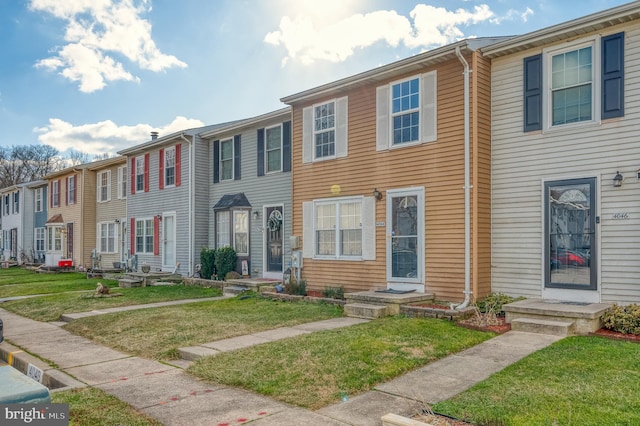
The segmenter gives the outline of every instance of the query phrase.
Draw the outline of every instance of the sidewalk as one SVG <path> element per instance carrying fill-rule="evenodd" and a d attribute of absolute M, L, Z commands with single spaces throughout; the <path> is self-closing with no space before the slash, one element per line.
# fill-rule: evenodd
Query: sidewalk
<path fill-rule="evenodd" d="M 0 309 L 0 316 L 3 320 L 6 339 L 30 352 L 55 363 L 61 370 L 85 384 L 93 386 L 115 396 L 166 425 L 210 425 L 251 423 L 258 426 L 339 425 L 381 425 L 381 417 L 389 412 L 409 416 L 421 409 L 425 403 L 433 403 L 449 398 L 527 355 L 560 339 L 555 336 L 510 331 L 460 353 L 442 359 L 377 387 L 373 390 L 315 412 L 295 407 L 237 388 L 204 383 L 186 374 L 181 368 L 125 354 L 96 344 L 67 332 L 56 325 L 27 319 Z M 288 337 L 292 335 L 355 324 L 364 320 L 345 317 L 284 328 L 202 345 L 209 350 L 230 350 Z M 0 351 L 16 359 L 28 355 L 6 343 L 0 344 Z"/>

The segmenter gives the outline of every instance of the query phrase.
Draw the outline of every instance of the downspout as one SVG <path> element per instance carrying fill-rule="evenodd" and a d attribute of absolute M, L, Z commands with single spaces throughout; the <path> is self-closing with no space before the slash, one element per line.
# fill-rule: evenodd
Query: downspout
<path fill-rule="evenodd" d="M 189 144 L 189 185 L 188 208 L 189 212 L 188 229 L 188 276 L 192 276 L 193 272 L 192 268 L 193 266 L 193 231 L 194 227 L 193 222 L 194 221 L 193 216 L 194 215 L 193 208 L 193 200 L 194 196 L 193 191 L 193 181 L 194 169 L 193 165 L 194 155 L 193 151 L 194 149 L 194 144 L 187 138 L 181 132 L 180 137 Z"/>
<path fill-rule="evenodd" d="M 459 46 L 457 46 L 455 52 L 460 61 L 463 65 L 464 69 L 463 76 L 464 74 L 464 211 L 464 236 L 465 242 L 464 257 L 465 264 L 464 301 L 460 304 L 451 307 L 459 310 L 467 307 L 470 301 L 471 292 L 470 288 L 471 284 L 470 263 L 471 263 L 470 252 L 471 243 L 470 232 L 470 193 L 471 189 L 470 180 L 470 129 L 469 106 L 469 98 L 470 94 L 469 85 L 469 65 L 461 53 Z"/>

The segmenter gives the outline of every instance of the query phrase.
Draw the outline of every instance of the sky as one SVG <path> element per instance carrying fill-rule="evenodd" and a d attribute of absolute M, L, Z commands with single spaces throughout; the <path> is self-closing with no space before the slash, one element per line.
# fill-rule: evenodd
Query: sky
<path fill-rule="evenodd" d="M 64 154 L 72 150 L 94 156 L 108 154 L 149 141 L 151 130 L 163 136 L 180 130 L 253 117 L 282 108 L 281 98 L 366 71 L 461 39 L 523 34 L 623 4 L 629 0 L 426 0 L 0 0 L 0 147 L 47 144 Z"/>

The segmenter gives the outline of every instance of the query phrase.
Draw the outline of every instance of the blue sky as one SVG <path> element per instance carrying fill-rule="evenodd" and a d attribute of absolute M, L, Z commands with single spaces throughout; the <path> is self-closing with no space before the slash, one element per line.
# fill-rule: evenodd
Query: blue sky
<path fill-rule="evenodd" d="M 458 0 L 440 1 L 376 0 L 2 0 L 0 6 L 0 140 L 1 146 L 49 144 L 63 153 L 69 148 L 92 155 L 110 153 L 147 141 L 150 131 L 158 131 L 161 136 L 178 130 L 256 116 L 284 107 L 278 99 L 464 38 L 523 34 L 628 2 L 613 0 L 494 0 L 490 1 Z"/>

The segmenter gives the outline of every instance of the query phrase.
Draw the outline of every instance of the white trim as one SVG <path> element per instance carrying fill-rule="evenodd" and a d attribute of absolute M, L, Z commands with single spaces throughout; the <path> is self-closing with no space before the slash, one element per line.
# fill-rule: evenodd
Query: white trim
<path fill-rule="evenodd" d="M 262 274 L 263 278 L 282 280 L 285 264 L 286 254 L 285 247 L 285 240 L 286 220 L 284 204 L 266 204 L 262 206 L 262 223 L 261 228 L 263 235 L 263 240 L 262 245 L 263 249 L 262 258 L 262 263 L 263 267 Z M 281 234 L 282 238 L 282 269 L 280 272 L 268 271 L 267 258 L 267 237 L 266 237 L 268 230 L 267 222 L 268 218 L 266 214 L 268 208 L 278 208 L 278 207 L 282 209 L 282 230 Z"/>
<path fill-rule="evenodd" d="M 170 212 L 162 212 L 162 221 L 160 230 L 159 235 L 160 240 L 159 243 L 161 254 L 162 271 L 172 271 L 176 266 L 175 262 L 171 264 L 166 263 L 166 245 L 168 241 L 173 241 L 173 256 L 177 263 L 177 246 L 176 235 L 177 237 L 176 228 L 176 211 Z M 171 240 L 167 239 L 167 234 L 165 226 L 167 222 L 166 219 L 171 218 L 173 222 L 173 227 L 172 231 Z"/>
<path fill-rule="evenodd" d="M 419 292 L 425 292 L 425 230 L 425 187 L 408 187 L 410 188 L 392 189 L 387 190 L 386 195 L 386 266 L 387 288 L 391 288 L 403 290 L 415 290 Z M 392 277 L 392 226 L 393 222 L 392 213 L 392 199 L 405 196 L 414 196 L 415 194 L 417 201 L 418 220 L 417 227 L 417 243 L 418 241 L 416 276 L 415 278 L 406 278 Z"/>

